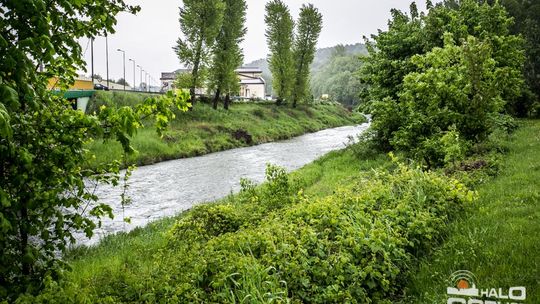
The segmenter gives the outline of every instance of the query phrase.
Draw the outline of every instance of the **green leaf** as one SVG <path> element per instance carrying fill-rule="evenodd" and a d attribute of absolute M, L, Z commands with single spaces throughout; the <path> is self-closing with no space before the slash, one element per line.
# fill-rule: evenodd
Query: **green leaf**
<path fill-rule="evenodd" d="M 16 91 L 12 88 L 5 84 L 0 84 L 0 102 L 8 106 L 8 109 L 12 110 L 16 110 L 19 106 L 20 105 L 18 95 Z"/>

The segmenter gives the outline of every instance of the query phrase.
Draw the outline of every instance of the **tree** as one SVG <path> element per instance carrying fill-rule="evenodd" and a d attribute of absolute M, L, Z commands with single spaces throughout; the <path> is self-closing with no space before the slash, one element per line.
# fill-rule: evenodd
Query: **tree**
<path fill-rule="evenodd" d="M 66 89 L 73 82 L 78 70 L 84 70 L 82 51 L 78 41 L 83 37 L 89 38 L 113 32 L 117 14 L 123 11 L 134 13 L 140 8 L 130 6 L 119 0 L 89 0 L 79 4 L 71 1 L 51 0 L 46 4 L 42 1 L 32 1 L 30 6 L 18 1 L 3 1 L 0 10 L 0 126 L 0 256 L 0 298 L 12 301 L 22 292 L 36 292 L 46 274 L 55 277 L 65 264 L 59 258 L 70 242 L 74 242 L 73 231 L 83 231 L 90 237 L 101 216 L 112 216 L 111 207 L 100 203 L 89 187 L 90 182 L 118 184 L 120 161 L 101 165 L 95 169 L 85 169 L 85 164 L 92 155 L 85 148 L 89 141 L 98 139 L 119 140 L 127 154 L 132 151 L 130 139 L 142 124 L 142 119 L 157 113 L 156 127 L 161 131 L 174 116 L 171 106 L 186 110 L 188 94 L 179 92 L 178 97 L 171 93 L 161 98 L 150 98 L 136 107 L 104 108 L 96 115 L 87 115 L 72 108 L 70 103 L 62 98 L 62 93 L 46 90 L 49 79 L 58 77 L 57 87 Z"/>
<path fill-rule="evenodd" d="M 525 64 L 524 73 L 528 86 L 529 90 L 524 92 L 522 97 L 507 105 L 507 109 L 516 115 L 521 117 L 528 116 L 540 117 L 540 22 L 540 4 L 538 1 L 522 0 L 502 0 L 498 2 L 505 7 L 508 12 L 514 19 L 514 23 L 511 29 L 512 33 L 516 35 L 521 34 L 525 39 L 526 62 Z M 495 2 L 492 0 L 488 2 Z"/>
<path fill-rule="evenodd" d="M 303 100 L 308 93 L 308 83 L 310 72 L 310 66 L 314 59 L 318 38 L 322 29 L 322 14 L 311 4 L 307 5 L 303 5 L 300 11 L 300 16 L 297 27 L 297 31 L 294 43 L 294 51 L 293 51 L 295 75 L 294 80 L 294 85 L 292 89 L 292 93 L 293 107 L 296 107 L 299 100 Z"/>
<path fill-rule="evenodd" d="M 183 37 L 178 39 L 176 48 L 174 48 L 181 62 L 191 69 L 191 82 L 189 87 L 191 96 L 191 103 L 195 104 L 195 89 L 205 82 L 207 68 L 212 48 L 214 44 L 222 23 L 225 6 L 222 0 L 184 0 L 183 5 L 180 9 L 180 25 Z"/>
<path fill-rule="evenodd" d="M 116 83 L 120 85 L 130 86 L 128 82 L 123 78 L 118 79 L 116 82 Z"/>
<path fill-rule="evenodd" d="M 290 97 L 293 83 L 293 66 L 294 64 L 292 52 L 294 23 L 289 10 L 285 3 L 280 0 L 273 0 L 266 4 L 266 10 L 265 21 L 267 26 L 266 33 L 266 37 L 270 52 L 270 56 L 268 60 L 270 69 L 272 74 L 273 84 L 273 91 L 277 98 L 277 105 L 281 104 Z"/>
<path fill-rule="evenodd" d="M 243 62 L 243 55 L 239 44 L 242 42 L 247 30 L 245 26 L 247 6 L 245 0 L 224 0 L 226 8 L 224 14 L 225 18 L 218 35 L 213 50 L 213 60 L 210 74 L 211 82 L 211 88 L 215 91 L 215 96 L 213 102 L 213 108 L 217 109 L 219 99 L 222 93 L 226 93 L 226 100 L 229 101 L 231 92 L 238 92 L 238 77 L 235 71 Z M 224 106 L 228 109 L 228 101 Z"/>
<path fill-rule="evenodd" d="M 373 139 L 379 148 L 385 150 L 397 149 L 402 150 L 430 165 L 437 165 L 444 157 L 445 146 L 439 139 L 459 138 L 472 144 L 482 141 L 492 132 L 504 110 L 504 105 L 513 102 L 522 94 L 524 82 L 521 73 L 523 66 L 523 42 L 521 38 L 510 34 L 511 19 L 498 3 L 491 5 L 473 0 L 447 1 L 431 6 L 427 14 L 419 14 L 416 8 L 411 6 L 411 16 L 394 10 L 388 31 L 373 36 L 375 43 L 369 43 L 370 56 L 364 59 L 365 63 L 361 70 L 362 80 L 368 86 L 364 108 L 372 113 L 372 127 Z"/>

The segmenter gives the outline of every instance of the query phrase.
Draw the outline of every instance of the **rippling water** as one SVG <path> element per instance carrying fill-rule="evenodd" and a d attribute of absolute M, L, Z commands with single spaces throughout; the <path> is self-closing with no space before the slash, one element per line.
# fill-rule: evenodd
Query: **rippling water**
<path fill-rule="evenodd" d="M 284 167 L 290 171 L 297 169 L 311 162 L 330 151 L 344 148 L 351 135 L 355 137 L 367 128 L 367 124 L 329 129 L 283 141 L 224 151 L 198 157 L 175 160 L 137 168 L 130 179 L 128 193 L 132 200 L 131 204 L 125 207 L 125 216 L 131 218 L 130 224 L 124 222 L 120 202 L 121 187 L 100 186 L 96 192 L 101 201 L 112 206 L 116 216 L 114 220 L 104 219 L 101 228 L 96 229 L 94 237 L 90 240 L 80 235 L 77 238 L 80 244 L 95 244 L 101 237 L 115 232 L 126 231 L 163 217 L 176 215 L 198 203 L 216 200 L 240 189 L 240 178 L 248 178 L 258 183 L 264 180 L 266 163 L 271 163 Z"/>

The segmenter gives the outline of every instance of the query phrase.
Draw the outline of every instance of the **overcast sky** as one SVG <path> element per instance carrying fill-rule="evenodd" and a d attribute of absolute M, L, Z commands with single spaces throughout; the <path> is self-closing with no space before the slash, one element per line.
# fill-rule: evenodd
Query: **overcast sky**
<path fill-rule="evenodd" d="M 127 59 L 133 59 L 158 82 L 162 72 L 170 72 L 182 67 L 172 48 L 180 35 L 180 31 L 178 18 L 179 8 L 182 4 L 182 0 L 126 0 L 127 3 L 141 6 L 141 10 L 136 16 L 124 13 L 118 16 L 118 23 L 116 27 L 116 33 L 109 36 L 109 74 L 112 79 L 119 79 L 123 76 L 122 53 L 118 52 L 118 48 L 126 50 L 126 78 L 129 83 L 133 83 L 133 63 Z M 339 44 L 351 44 L 363 41 L 362 36 L 376 33 L 378 29 L 386 29 L 391 7 L 407 11 L 412 0 L 284 0 L 290 8 L 294 19 L 297 19 L 299 10 L 303 3 L 312 3 L 322 12 L 324 25 L 319 41 L 318 47 L 327 47 Z M 246 62 L 266 57 L 267 51 L 265 37 L 264 8 L 268 0 L 246 0 L 248 5 L 247 18 L 247 26 L 248 30 L 243 47 Z M 106 77 L 105 38 L 97 38 L 94 44 L 94 65 L 95 73 Z M 86 51 L 85 55 L 86 61 L 90 63 L 90 48 L 86 39 L 80 43 Z M 139 68 L 136 68 L 136 83 L 140 82 Z M 419 4 L 420 9 L 425 9 L 425 1 L 421 0 Z M 90 65 L 88 65 L 88 75 L 90 72 Z"/>

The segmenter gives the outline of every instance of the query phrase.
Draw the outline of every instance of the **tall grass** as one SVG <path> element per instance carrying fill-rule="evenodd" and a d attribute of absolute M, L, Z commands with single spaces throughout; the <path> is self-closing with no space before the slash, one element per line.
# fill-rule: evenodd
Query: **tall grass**
<path fill-rule="evenodd" d="M 492 180 L 486 181 L 477 188 L 479 199 L 466 218 L 452 224 L 447 242 L 433 254 L 423 259 L 418 271 L 411 276 L 402 303 L 446 303 L 446 288 L 449 284 L 450 275 L 457 270 L 468 270 L 475 274 L 478 288 L 500 288 L 507 289 L 514 286 L 526 286 L 528 303 L 538 303 L 540 299 L 540 121 L 522 121 L 521 127 L 510 139 L 501 139 L 509 144 L 509 151 L 502 159 L 500 174 Z"/>

